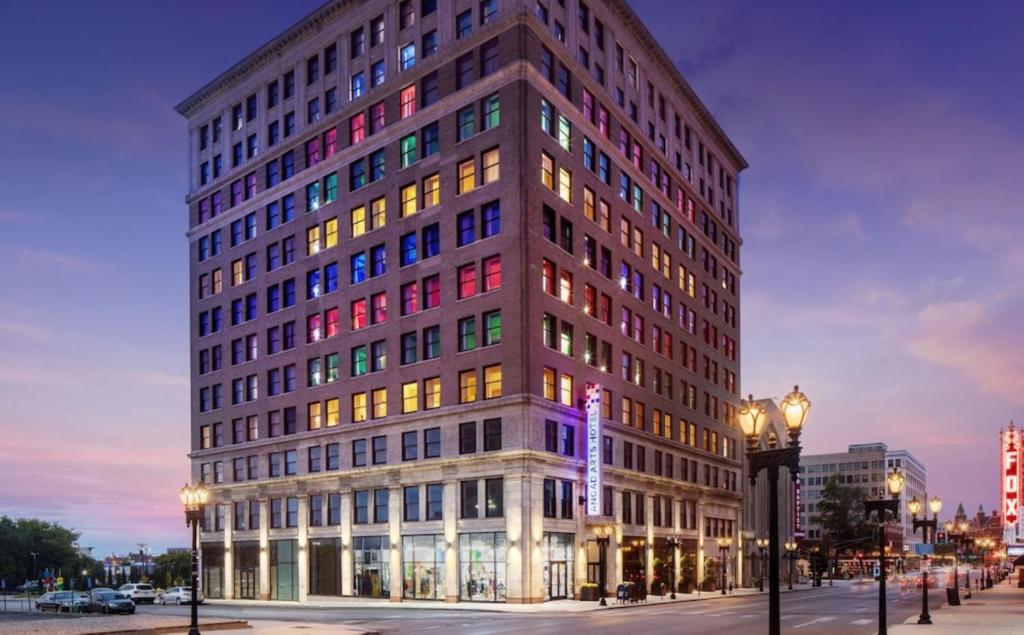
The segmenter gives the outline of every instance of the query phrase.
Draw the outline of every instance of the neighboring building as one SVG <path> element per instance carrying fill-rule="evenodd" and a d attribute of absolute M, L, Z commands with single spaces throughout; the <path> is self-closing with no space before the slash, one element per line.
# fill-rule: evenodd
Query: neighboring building
<path fill-rule="evenodd" d="M 738 538 L 742 487 L 741 436 L 734 424 L 739 382 L 739 287 L 738 174 L 747 164 L 625 1 L 419 0 L 353 2 L 337 0 L 323 6 L 187 98 L 176 110 L 188 119 L 192 471 L 213 489 L 202 538 L 203 584 L 206 597 L 293 599 L 331 595 L 523 602 L 578 596 L 581 584 L 598 579 L 597 527 L 613 527 L 606 582 L 665 583 L 675 572 L 667 537 L 682 537 L 681 580 L 702 580 L 719 536 Z M 604 431 L 588 439 L 584 403 Z"/>
<path fill-rule="evenodd" d="M 846 452 L 801 456 L 801 472 L 800 476 L 801 496 L 800 512 L 802 525 L 806 528 L 807 540 L 818 541 L 823 540 L 820 526 L 810 521 L 817 513 L 817 505 L 821 498 L 823 489 L 829 477 L 836 474 L 844 484 L 858 487 L 866 498 L 888 497 L 885 478 L 891 468 L 898 468 L 905 477 L 904 489 L 901 495 L 899 526 L 903 549 L 913 550 L 912 544 L 922 541 L 921 533 L 914 534 L 906 502 L 916 496 L 927 509 L 926 471 L 924 465 L 906 450 L 889 451 L 885 443 L 851 444 Z"/>
<path fill-rule="evenodd" d="M 761 574 L 761 556 L 755 542 L 757 538 L 767 538 L 769 534 L 769 502 L 770 490 L 766 471 L 758 474 L 756 485 L 751 486 L 749 478 L 744 480 L 744 545 L 743 552 L 747 557 L 748 564 L 746 568 L 748 585 L 756 585 Z M 796 508 L 797 482 L 785 468 L 779 472 L 778 492 L 779 550 L 781 571 L 786 575 L 788 563 L 783 545 L 797 537 L 797 525 L 799 518 Z M 771 399 L 756 400 L 765 410 L 767 421 L 759 445 L 760 449 L 786 446 L 789 441 L 785 420 L 775 401 Z M 749 475 L 749 465 L 744 459 L 744 472 Z M 766 559 L 763 563 L 767 577 L 768 564 Z"/>

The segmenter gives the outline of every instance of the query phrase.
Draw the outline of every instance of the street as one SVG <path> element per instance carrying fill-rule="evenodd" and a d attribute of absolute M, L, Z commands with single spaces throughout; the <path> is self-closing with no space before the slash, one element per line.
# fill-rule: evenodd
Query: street
<path fill-rule="evenodd" d="M 490 635 L 526 633 L 535 635 L 573 633 L 620 634 L 629 631 L 651 633 L 754 633 L 767 631 L 767 594 L 711 599 L 693 602 L 659 605 L 657 600 L 646 606 L 580 613 L 513 613 L 463 609 L 432 609 L 399 607 L 383 602 L 379 608 L 348 607 L 336 608 L 316 608 L 292 606 L 205 605 L 200 610 L 202 616 L 244 619 L 258 627 L 261 621 L 297 621 L 349 626 L 382 633 L 434 632 Z M 840 585 L 782 595 L 782 632 L 839 635 L 866 635 L 877 631 L 877 584 L 873 582 L 844 583 Z M 916 590 L 902 591 L 890 587 L 887 606 L 889 624 L 898 624 L 920 612 L 921 594 Z M 139 612 L 187 614 L 187 607 L 145 606 Z M 931 610 L 936 611 L 945 600 L 944 589 L 933 589 L 929 596 Z"/>

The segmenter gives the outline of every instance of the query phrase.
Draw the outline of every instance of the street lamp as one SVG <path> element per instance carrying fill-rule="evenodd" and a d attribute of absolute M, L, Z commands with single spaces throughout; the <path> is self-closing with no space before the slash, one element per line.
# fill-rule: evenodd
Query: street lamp
<path fill-rule="evenodd" d="M 977 540 L 976 543 L 981 550 L 983 570 L 982 579 L 982 588 L 986 589 L 990 587 L 988 565 L 985 558 L 995 545 L 995 542 L 992 538 L 984 537 Z"/>
<path fill-rule="evenodd" d="M 721 553 L 722 588 L 721 592 L 722 596 L 727 594 L 727 559 L 728 551 L 732 543 L 732 538 L 728 537 L 722 537 L 717 540 L 718 547 Z"/>
<path fill-rule="evenodd" d="M 755 543 L 759 551 L 760 562 L 759 569 L 759 592 L 764 592 L 764 587 L 765 551 L 769 545 L 769 539 L 761 537 L 756 539 Z"/>
<path fill-rule="evenodd" d="M 670 599 L 676 599 L 676 589 L 677 585 L 676 576 L 676 562 L 678 558 L 678 549 L 680 549 L 682 545 L 682 536 L 677 532 L 671 535 L 667 540 L 667 544 L 672 551 L 673 557 L 671 565 L 671 575 L 672 585 Z"/>
<path fill-rule="evenodd" d="M 949 536 L 955 543 L 958 550 L 963 549 L 965 559 L 969 562 L 970 552 L 970 547 L 974 544 L 974 540 L 968 536 L 969 523 L 965 521 L 957 523 L 947 523 L 947 528 L 950 532 Z M 966 592 L 963 599 L 971 599 L 972 595 L 970 585 L 970 567 L 965 568 L 965 582 Z M 959 589 L 958 569 L 955 566 L 955 586 Z M 951 531 L 955 528 L 960 531 Z"/>
<path fill-rule="evenodd" d="M 931 499 L 929 506 L 934 517 L 929 520 L 926 512 L 924 518 L 919 520 L 917 517 L 923 505 L 915 496 L 908 503 L 908 509 L 912 516 L 913 530 L 915 534 L 918 529 L 922 529 L 924 544 L 928 544 L 928 529 L 932 529 L 933 542 L 937 531 L 938 514 L 942 506 L 941 500 L 936 496 Z M 928 575 L 927 558 L 922 569 L 922 611 L 919 617 L 918 624 L 932 624 L 928 608 Z"/>
<path fill-rule="evenodd" d="M 878 635 L 887 635 L 886 614 L 886 566 L 885 559 L 886 537 L 885 533 L 886 519 L 885 513 L 890 511 L 894 517 L 899 514 L 899 496 L 905 484 L 905 476 L 894 468 L 886 477 L 886 487 L 890 495 L 890 499 L 864 500 L 864 507 L 865 517 L 869 517 L 873 511 L 878 516 L 880 573 L 879 578 L 879 620 Z"/>
<path fill-rule="evenodd" d="M 611 527 L 606 525 L 595 527 L 596 541 L 599 551 L 599 580 L 598 584 L 599 602 L 599 606 L 607 606 L 605 597 L 606 593 L 607 552 L 610 540 Z"/>
<path fill-rule="evenodd" d="M 190 627 L 188 635 L 200 635 L 198 624 L 198 548 L 197 541 L 198 527 L 203 515 L 204 508 L 209 498 L 209 491 L 202 482 L 194 485 L 185 485 L 179 492 L 181 500 L 185 508 L 186 526 L 190 525 L 192 530 L 191 573 L 191 594 Z"/>
<path fill-rule="evenodd" d="M 779 575 L 778 480 L 780 467 L 788 468 L 794 480 L 799 469 L 799 458 L 800 452 L 799 437 L 811 404 L 797 385 L 794 389 L 781 400 L 779 407 L 785 421 L 789 438 L 787 447 L 777 447 L 773 439 L 769 444 L 769 448 L 764 450 L 759 449 L 760 440 L 767 422 L 766 410 L 750 396 L 742 405 L 738 415 L 738 422 L 747 441 L 747 457 L 752 485 L 756 483 L 758 472 L 767 470 L 769 485 L 769 542 L 768 546 L 769 572 L 769 635 L 779 635 L 781 630 Z"/>
<path fill-rule="evenodd" d="M 789 573 L 788 590 L 793 591 L 793 586 L 794 564 L 797 554 L 797 543 L 788 541 L 784 545 L 789 561 Z"/>

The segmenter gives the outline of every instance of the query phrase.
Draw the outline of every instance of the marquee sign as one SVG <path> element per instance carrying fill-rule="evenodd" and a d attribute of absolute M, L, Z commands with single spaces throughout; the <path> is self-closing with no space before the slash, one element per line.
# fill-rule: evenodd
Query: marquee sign
<path fill-rule="evenodd" d="M 602 461 L 601 451 L 602 437 L 601 414 L 601 390 L 599 384 L 588 384 L 586 390 L 585 410 L 587 443 L 586 504 L 586 515 L 591 516 L 597 516 L 602 514 Z"/>
<path fill-rule="evenodd" d="M 1012 423 L 1002 435 L 1001 461 L 1002 511 L 1004 526 L 1009 527 L 1015 526 L 1019 517 L 1020 493 L 1020 457 L 1019 436 Z"/>

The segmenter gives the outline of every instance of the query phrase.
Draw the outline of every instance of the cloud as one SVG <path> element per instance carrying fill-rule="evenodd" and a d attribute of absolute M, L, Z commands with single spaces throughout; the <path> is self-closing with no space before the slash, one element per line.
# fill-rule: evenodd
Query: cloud
<path fill-rule="evenodd" d="M 70 254 L 46 250 L 22 248 L 17 248 L 16 253 L 21 257 L 37 264 L 50 264 L 59 266 L 70 270 L 84 273 L 97 271 L 101 268 L 98 263 Z"/>
<path fill-rule="evenodd" d="M 1024 357 L 1020 353 L 1024 348 L 1024 333 L 1019 326 L 1020 316 L 1024 314 L 1024 298 L 998 297 L 987 300 L 972 300 L 941 302 L 928 305 L 918 315 L 918 333 L 910 341 L 910 350 L 919 357 L 954 371 L 975 384 L 988 394 L 997 396 L 1019 406 L 1024 406 Z"/>
<path fill-rule="evenodd" d="M 28 340 L 39 343 L 49 342 L 52 339 L 48 330 L 36 325 L 8 320 L 0 318 L 0 337 L 4 337 L 21 340 Z"/>

